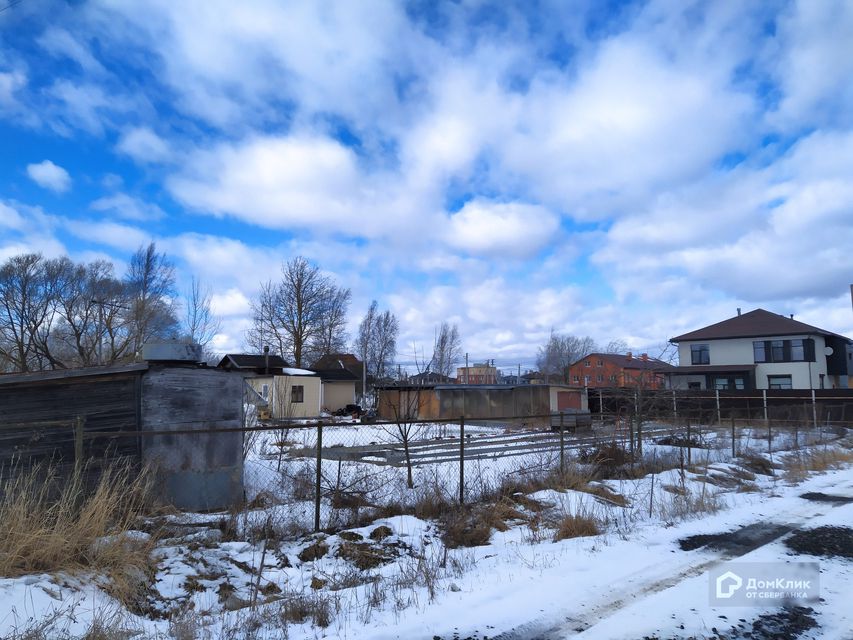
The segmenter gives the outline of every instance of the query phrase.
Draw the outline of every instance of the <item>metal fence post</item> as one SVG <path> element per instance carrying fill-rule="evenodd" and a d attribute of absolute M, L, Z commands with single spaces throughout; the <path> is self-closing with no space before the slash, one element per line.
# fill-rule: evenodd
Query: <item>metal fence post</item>
<path fill-rule="evenodd" d="M 677 398 L 675 389 L 672 389 L 672 395 L 673 411 L 674 423 L 677 424 L 678 416 L 677 402 Z"/>
<path fill-rule="evenodd" d="M 75 468 L 75 473 L 79 473 L 82 469 L 84 460 L 83 438 L 86 420 L 84 416 L 77 416 L 74 425 L 74 450 L 75 458 L 74 462 Z"/>
<path fill-rule="evenodd" d="M 769 424 L 768 408 L 767 393 L 767 389 L 762 389 L 763 408 L 763 412 L 765 424 Z"/>
<path fill-rule="evenodd" d="M 564 414 L 561 410 L 560 415 L 560 427 L 559 431 L 560 443 L 560 471 L 561 475 L 565 475 L 565 452 L 564 429 Z"/>
<path fill-rule="evenodd" d="M 731 417 L 731 427 L 732 449 L 732 457 L 735 458 L 736 456 L 736 433 L 735 418 L 733 414 Z"/>
<path fill-rule="evenodd" d="M 688 417 L 686 426 L 687 434 L 687 463 L 689 467 L 691 464 L 692 452 L 691 427 L 691 423 Z"/>
<path fill-rule="evenodd" d="M 814 388 L 811 391 L 812 408 L 813 418 L 813 424 L 814 428 L 818 428 L 817 427 L 818 422 L 817 417 L 816 396 Z"/>
<path fill-rule="evenodd" d="M 716 408 L 717 414 L 717 425 L 721 425 L 722 420 L 721 419 L 721 413 L 720 398 L 719 389 L 715 389 Z"/>
<path fill-rule="evenodd" d="M 314 531 L 318 532 L 320 528 L 321 496 L 321 476 L 322 453 L 322 430 L 323 426 L 320 422 L 317 427 L 316 469 L 315 488 L 315 502 L 314 525 Z"/>
<path fill-rule="evenodd" d="M 459 499 L 460 505 L 464 504 L 464 459 L 465 437 L 465 431 L 464 414 L 460 418 L 460 457 L 459 494 Z"/>

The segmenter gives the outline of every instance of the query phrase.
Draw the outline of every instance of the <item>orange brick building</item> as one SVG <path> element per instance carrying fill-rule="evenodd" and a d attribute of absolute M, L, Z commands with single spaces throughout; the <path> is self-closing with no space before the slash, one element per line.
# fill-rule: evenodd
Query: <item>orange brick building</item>
<path fill-rule="evenodd" d="M 590 354 L 569 366 L 568 375 L 569 384 L 585 386 L 589 388 L 604 388 L 641 386 L 653 389 L 665 388 L 666 372 L 672 369 L 672 365 L 653 358 L 644 353 L 636 357 L 630 351 L 626 354 L 598 353 Z"/>

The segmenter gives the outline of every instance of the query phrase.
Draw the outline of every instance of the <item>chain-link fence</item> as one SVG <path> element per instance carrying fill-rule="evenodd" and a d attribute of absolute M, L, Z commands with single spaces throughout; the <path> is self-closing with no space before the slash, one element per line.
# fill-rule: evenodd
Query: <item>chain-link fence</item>
<path fill-rule="evenodd" d="M 463 417 L 437 421 L 362 421 L 346 418 L 260 422 L 247 404 L 244 424 L 239 429 L 214 427 L 198 431 L 88 431 L 86 416 L 74 416 L 57 425 L 4 425 L 0 432 L 7 441 L 17 432 L 16 454 L 18 461 L 48 459 L 58 451 L 65 466 L 103 466 L 119 453 L 132 454 L 145 446 L 146 438 L 170 438 L 175 447 L 200 446 L 238 431 L 241 436 L 243 499 L 240 510 L 248 519 L 257 518 L 256 526 L 274 525 L 280 532 L 346 528 L 383 514 L 415 512 L 418 505 L 472 503 L 495 496 L 499 491 L 564 472 L 572 465 L 600 460 L 602 455 L 623 455 L 627 461 L 641 460 L 644 452 L 657 447 L 669 447 L 658 452 L 681 457 L 682 466 L 716 451 L 718 456 L 764 455 L 830 441 L 847 432 L 846 409 L 810 402 L 813 394 L 789 398 L 784 413 L 762 394 L 730 399 L 720 394 L 688 395 L 663 391 L 623 390 L 611 393 L 590 391 L 591 413 L 517 416 L 481 421 Z M 760 402 L 758 411 L 742 412 L 744 402 Z"/>

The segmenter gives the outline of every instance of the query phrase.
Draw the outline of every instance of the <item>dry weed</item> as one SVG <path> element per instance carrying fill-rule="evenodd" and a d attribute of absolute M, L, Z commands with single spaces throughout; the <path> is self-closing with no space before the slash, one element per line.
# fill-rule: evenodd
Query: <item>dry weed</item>
<path fill-rule="evenodd" d="M 109 591 L 123 602 L 134 602 L 140 590 L 147 584 L 151 569 L 150 553 L 154 544 L 153 538 L 146 534 L 131 534 L 138 518 L 148 505 L 151 486 L 151 474 L 144 470 L 140 472 L 126 464 L 105 469 L 93 490 L 88 491 L 83 480 L 85 472 L 76 472 L 64 482 L 53 469 L 38 466 L 27 472 L 23 472 L 7 483 L 0 497 L 0 575 L 11 577 L 37 572 L 93 570 L 110 577 Z"/>
<path fill-rule="evenodd" d="M 589 536 L 594 536 L 601 533 L 601 525 L 598 519 L 590 514 L 581 512 L 582 513 L 568 514 L 564 516 L 559 520 L 556 531 L 553 538 L 555 542 L 566 539 Z"/>

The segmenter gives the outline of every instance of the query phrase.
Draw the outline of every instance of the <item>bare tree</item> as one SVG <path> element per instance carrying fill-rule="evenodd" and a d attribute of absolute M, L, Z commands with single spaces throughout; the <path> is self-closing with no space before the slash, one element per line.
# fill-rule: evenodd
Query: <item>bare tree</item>
<path fill-rule="evenodd" d="M 154 338 L 175 337 L 180 327 L 176 312 L 176 300 L 174 266 L 165 254 L 156 252 L 156 243 L 152 242 L 146 247 L 140 247 L 131 258 L 126 278 L 129 297 L 129 316 L 132 333 L 132 349 L 138 355 L 144 344 Z"/>
<path fill-rule="evenodd" d="M 300 255 L 282 265 L 282 279 L 277 283 L 269 282 L 263 285 L 260 294 L 252 304 L 254 319 L 253 326 L 247 334 L 247 343 L 259 350 L 269 344 L 282 355 L 291 359 L 296 367 L 301 367 L 317 352 L 345 342 L 344 330 L 350 295 L 349 289 L 340 289 L 332 279 L 322 274 L 319 268 Z"/>
<path fill-rule="evenodd" d="M 201 346 L 206 356 L 209 355 L 208 346 L 217 333 L 221 330 L 221 321 L 214 314 L 212 308 L 212 294 L 209 288 L 203 287 L 200 281 L 193 276 L 184 297 L 184 332 L 188 340 Z"/>
<path fill-rule="evenodd" d="M 596 350 L 596 343 L 590 336 L 580 337 L 567 334 L 558 334 L 552 329 L 548 342 L 544 346 L 539 348 L 537 358 L 537 366 L 542 374 L 550 376 L 560 376 L 564 381 L 568 380 L 568 367 L 573 363 Z"/>
<path fill-rule="evenodd" d="M 330 285 L 324 302 L 325 306 L 324 312 L 321 316 L 321 327 L 310 346 L 310 361 L 315 361 L 323 356 L 333 353 L 339 353 L 345 349 L 348 337 L 346 332 L 347 316 L 351 299 L 351 290 Z"/>
<path fill-rule="evenodd" d="M 604 353 L 613 354 L 625 354 L 629 349 L 627 342 L 621 339 L 611 339 L 604 348 Z"/>
<path fill-rule="evenodd" d="M 453 373 L 456 363 L 460 361 L 462 353 L 461 340 L 458 329 L 456 324 L 451 325 L 445 321 L 441 325 L 436 334 L 432 358 L 430 365 L 430 369 L 434 372 L 445 376 L 449 376 Z"/>
<path fill-rule="evenodd" d="M 371 304 L 367 313 L 360 323 L 358 335 L 354 347 L 364 363 L 363 383 L 366 396 L 366 385 L 368 375 L 375 380 L 379 380 L 387 376 L 395 358 L 397 349 L 396 344 L 399 327 L 396 317 L 389 311 L 379 312 L 378 303 L 374 300 Z"/>
<path fill-rule="evenodd" d="M 44 258 L 39 254 L 25 254 L 11 257 L 0 269 L 0 354 L 8 367 L 15 371 L 25 372 L 44 369 L 44 359 L 38 349 L 46 343 L 46 337 L 55 307 L 55 301 Z"/>

